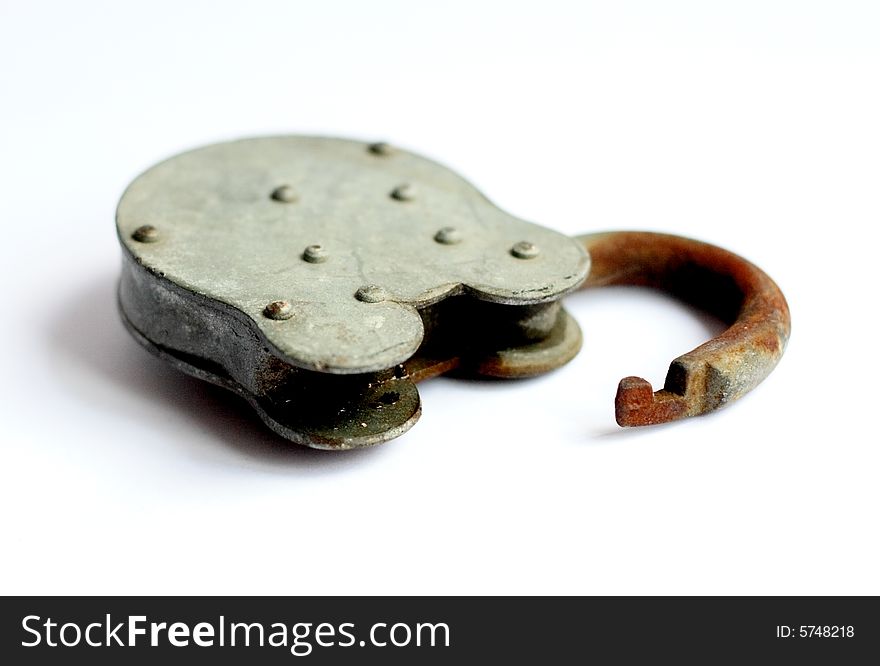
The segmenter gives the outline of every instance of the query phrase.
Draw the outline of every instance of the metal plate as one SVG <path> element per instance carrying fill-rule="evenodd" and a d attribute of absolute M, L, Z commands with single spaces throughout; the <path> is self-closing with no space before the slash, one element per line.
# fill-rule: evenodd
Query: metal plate
<path fill-rule="evenodd" d="M 581 285 L 589 270 L 589 257 L 580 244 L 562 234 L 516 219 L 495 207 L 469 183 L 443 166 L 404 151 L 346 140 L 308 137 L 272 137 L 218 144 L 181 154 L 154 167 L 132 182 L 119 204 L 117 222 L 120 239 L 136 263 L 184 291 L 238 311 L 262 337 L 271 353 L 303 369 L 340 374 L 369 373 L 391 368 L 411 358 L 424 337 L 423 319 L 417 310 L 454 295 L 469 294 L 481 300 L 511 305 L 547 304 Z"/>

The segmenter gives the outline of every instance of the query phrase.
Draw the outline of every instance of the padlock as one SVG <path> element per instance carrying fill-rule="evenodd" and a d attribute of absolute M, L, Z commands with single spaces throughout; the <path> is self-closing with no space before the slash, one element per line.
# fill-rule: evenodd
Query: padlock
<path fill-rule="evenodd" d="M 647 425 L 707 412 L 737 398 L 761 381 L 781 358 L 790 330 L 788 307 L 778 287 L 757 267 L 715 246 L 661 234 L 614 232 L 573 238 L 505 214 L 462 177 L 439 164 L 387 144 L 312 137 L 287 136 L 249 139 L 207 146 L 178 155 L 149 169 L 127 188 L 117 210 L 117 226 L 124 259 L 118 297 L 122 318 L 137 341 L 182 371 L 229 389 L 244 397 L 273 431 L 294 442 L 321 449 L 350 449 L 384 442 L 409 430 L 422 412 L 416 382 L 440 374 L 518 378 L 541 374 L 569 362 L 581 348 L 581 329 L 561 305 L 561 297 L 585 285 L 638 284 L 664 289 L 719 316 L 731 325 L 720 337 L 673 361 L 664 389 L 655 393 L 644 379 L 623 379 L 615 406 L 620 425 Z"/>

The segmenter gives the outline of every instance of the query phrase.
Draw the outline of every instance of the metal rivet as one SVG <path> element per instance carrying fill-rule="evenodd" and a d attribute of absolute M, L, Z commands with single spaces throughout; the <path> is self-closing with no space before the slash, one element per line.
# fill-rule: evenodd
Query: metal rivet
<path fill-rule="evenodd" d="M 389 298 L 388 292 L 382 287 L 375 285 L 367 285 L 359 288 L 355 294 L 355 297 L 360 301 L 367 303 L 376 303 L 384 301 Z"/>
<path fill-rule="evenodd" d="M 514 257 L 521 259 L 531 259 L 537 257 L 540 252 L 538 247 L 532 243 L 527 241 L 522 241 L 513 245 L 510 252 Z"/>
<path fill-rule="evenodd" d="M 443 227 L 434 236 L 435 241 L 441 244 L 451 245 L 460 243 L 463 238 L 461 232 L 457 229 L 453 227 Z"/>
<path fill-rule="evenodd" d="M 159 240 L 159 234 L 158 229 L 151 225 L 144 225 L 139 227 L 133 232 L 131 237 L 136 241 L 144 243 L 151 243 Z"/>
<path fill-rule="evenodd" d="M 268 304 L 263 311 L 264 316 L 270 319 L 277 320 L 282 320 L 289 319 L 294 314 L 290 302 L 282 300 L 278 300 Z"/>
<path fill-rule="evenodd" d="M 311 245 L 306 247 L 302 255 L 302 259 L 310 263 L 320 263 L 325 262 L 328 258 L 326 250 L 320 245 Z"/>
<path fill-rule="evenodd" d="M 395 152 L 393 147 L 389 144 L 385 142 L 376 142 L 369 145 L 368 148 L 369 152 L 375 155 L 384 157 L 392 154 Z"/>
<path fill-rule="evenodd" d="M 414 199 L 416 192 L 414 187 L 410 184 L 401 184 L 390 193 L 390 197 L 398 201 L 410 201 Z"/>
<path fill-rule="evenodd" d="M 271 197 L 273 200 L 284 203 L 291 203 L 297 201 L 297 196 L 295 190 L 289 185 L 281 185 L 272 192 Z"/>

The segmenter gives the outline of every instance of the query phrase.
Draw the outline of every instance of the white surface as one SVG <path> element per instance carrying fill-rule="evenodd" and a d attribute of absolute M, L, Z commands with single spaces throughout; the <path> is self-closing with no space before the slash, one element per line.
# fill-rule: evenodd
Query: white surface
<path fill-rule="evenodd" d="M 220 2 L 4 2 L 0 19 L 0 200 L 3 327 L 0 593 L 805 593 L 879 594 L 876 353 L 862 351 L 876 343 L 877 226 L 880 221 L 880 13 L 872 2 L 600 3 Z M 388 139 L 456 168 L 511 213 L 571 233 L 621 227 L 665 230 L 713 241 L 756 261 L 781 284 L 793 309 L 793 339 L 780 367 L 756 392 L 719 414 L 661 428 L 621 431 L 613 422 L 612 399 L 619 377 L 640 373 L 659 386 L 671 358 L 703 341 L 717 327 L 660 296 L 624 290 L 575 295 L 566 301 L 586 332 L 585 350 L 569 367 L 537 380 L 509 384 L 434 380 L 421 386 L 425 414 L 410 434 L 375 449 L 339 455 L 289 448 L 268 434 L 236 399 L 166 368 L 130 340 L 118 320 L 113 297 L 120 258 L 113 226 L 114 207 L 126 183 L 157 160 L 198 144 L 281 131 Z"/>

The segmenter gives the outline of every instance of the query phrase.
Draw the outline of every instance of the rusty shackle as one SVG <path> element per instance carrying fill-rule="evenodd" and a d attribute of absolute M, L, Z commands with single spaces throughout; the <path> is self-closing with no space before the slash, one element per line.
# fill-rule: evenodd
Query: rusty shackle
<path fill-rule="evenodd" d="M 650 383 L 641 377 L 629 376 L 620 381 L 615 401 L 616 420 L 620 426 L 638 426 L 662 423 L 713 411 L 737 399 L 758 385 L 773 369 L 781 358 L 790 334 L 790 312 L 782 292 L 772 279 L 758 267 L 735 254 L 713 245 L 673 235 L 644 232 L 608 232 L 578 236 L 592 258 L 591 271 L 583 289 L 614 285 L 630 285 L 656 288 L 715 316 L 729 326 L 723 333 L 672 361 L 663 388 L 655 393 Z"/>

